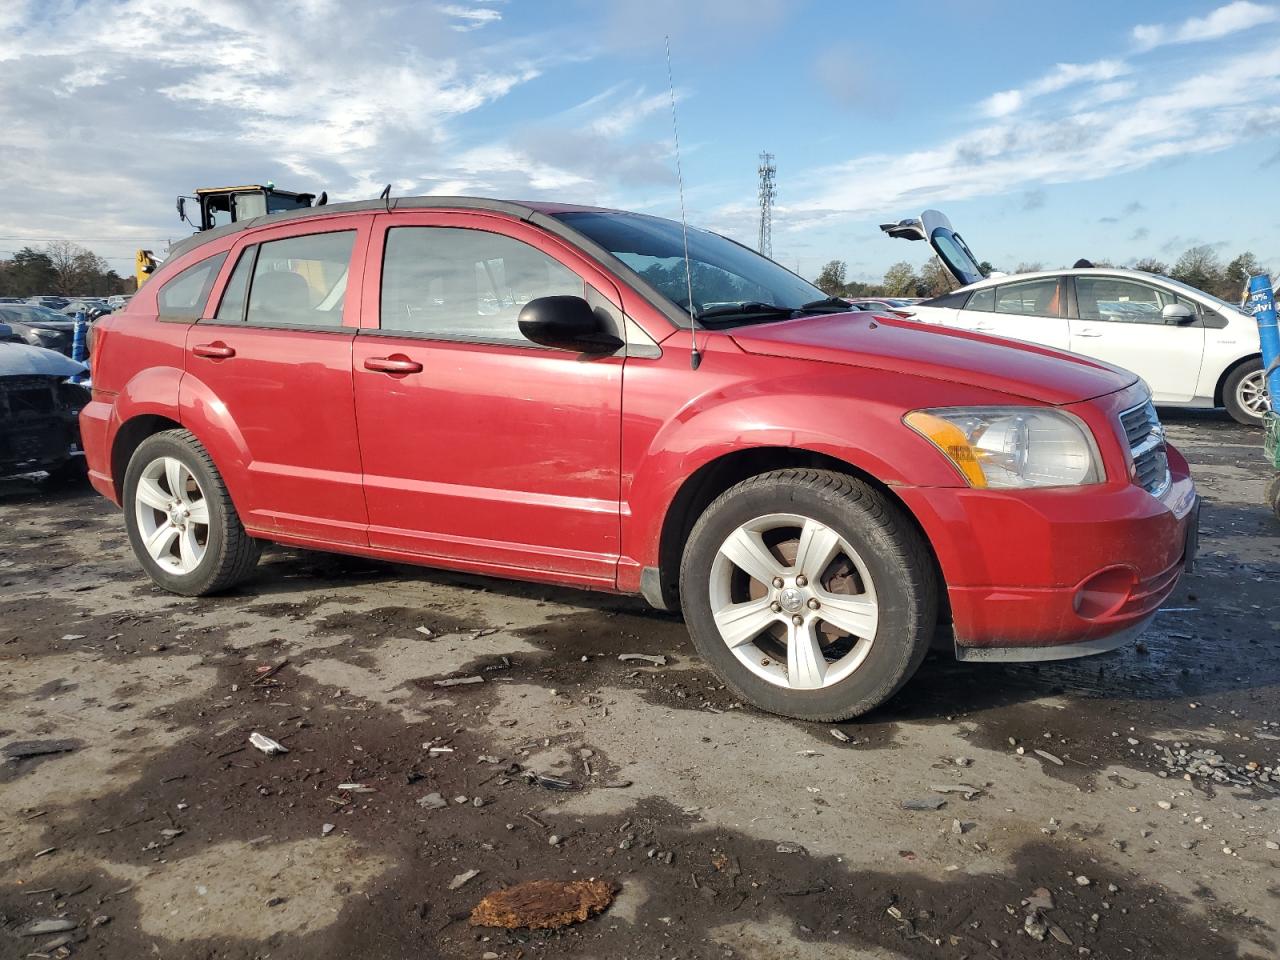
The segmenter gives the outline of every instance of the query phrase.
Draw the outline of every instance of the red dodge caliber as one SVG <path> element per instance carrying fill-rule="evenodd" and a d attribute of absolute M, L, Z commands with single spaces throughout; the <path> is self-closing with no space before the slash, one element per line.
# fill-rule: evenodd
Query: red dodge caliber
<path fill-rule="evenodd" d="M 120 506 L 140 565 L 162 587 L 189 596 L 223 590 L 251 575 L 264 541 L 640 595 L 659 609 L 681 609 L 700 654 L 739 696 L 769 711 L 818 721 L 850 718 L 883 703 L 914 673 L 940 624 L 951 627 L 957 656 L 966 660 L 1045 660 L 1108 651 L 1138 634 L 1170 593 L 1195 550 L 1197 497 L 1185 460 L 1166 443 L 1146 386 L 1131 373 L 1069 353 L 859 312 L 736 242 L 690 229 L 686 257 L 680 224 L 642 214 L 558 205 L 431 197 L 309 208 L 214 229 L 183 241 L 125 310 L 96 324 L 91 399 L 80 420 L 94 487 Z"/>

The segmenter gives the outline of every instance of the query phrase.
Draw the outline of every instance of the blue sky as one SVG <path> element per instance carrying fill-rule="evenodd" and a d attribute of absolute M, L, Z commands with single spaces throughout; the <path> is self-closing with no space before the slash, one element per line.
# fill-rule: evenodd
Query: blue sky
<path fill-rule="evenodd" d="M 935 206 L 948 213 L 979 256 L 1007 270 L 1019 262 L 1068 263 L 1080 256 L 1123 262 L 1149 255 L 1172 261 L 1187 245 L 1213 243 L 1226 259 L 1247 248 L 1280 271 L 1280 232 L 1273 226 L 1280 139 L 1280 6 L 1259 2 L 1016 3 L 993 0 L 901 0 L 892 4 L 793 0 L 465 0 L 360 4 L 319 0 L 4 0 L 0 19 L 0 253 L 40 239 L 77 239 L 127 270 L 135 246 L 159 248 L 186 233 L 173 214 L 173 196 L 204 184 L 267 180 L 344 199 L 373 197 L 388 181 L 396 194 L 447 193 L 568 200 L 678 215 L 663 37 L 670 34 L 690 220 L 754 244 L 757 153 L 767 149 L 777 157 L 779 192 L 774 231 L 775 257 L 812 278 L 826 259 L 845 259 L 854 278 L 876 278 L 896 259 L 924 262 L 924 248 L 882 237 L 875 225 Z"/>

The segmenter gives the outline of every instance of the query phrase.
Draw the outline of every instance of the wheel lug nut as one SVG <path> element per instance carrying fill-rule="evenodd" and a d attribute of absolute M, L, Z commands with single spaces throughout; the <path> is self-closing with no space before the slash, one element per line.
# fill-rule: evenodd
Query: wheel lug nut
<path fill-rule="evenodd" d="M 797 614 L 793 616 L 792 620 L 793 624 L 798 626 L 803 624 L 804 620 L 802 616 Z"/>
<path fill-rule="evenodd" d="M 803 575 L 801 575 L 796 577 L 796 585 L 799 587 L 803 587 L 807 585 L 807 578 Z"/>
<path fill-rule="evenodd" d="M 815 610 L 820 608 L 820 602 L 815 598 L 809 599 L 807 604 L 809 608 Z"/>
<path fill-rule="evenodd" d="M 784 580 L 780 577 L 775 577 L 772 582 L 774 587 L 780 589 L 784 586 Z"/>
<path fill-rule="evenodd" d="M 771 604 L 771 608 L 773 612 L 777 613 L 782 611 L 782 605 L 776 601 Z"/>

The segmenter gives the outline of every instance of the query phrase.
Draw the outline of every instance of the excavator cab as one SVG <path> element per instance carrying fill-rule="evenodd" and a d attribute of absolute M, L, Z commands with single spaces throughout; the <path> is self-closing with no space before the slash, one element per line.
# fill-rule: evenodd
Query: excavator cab
<path fill-rule="evenodd" d="M 197 189 L 194 196 L 178 196 L 177 207 L 180 218 L 202 231 L 240 221 L 283 211 L 313 206 L 315 195 L 310 193 L 298 193 L 280 190 L 269 181 L 265 186 L 260 184 Z M 198 221 L 189 216 L 186 202 L 195 200 L 199 208 Z"/>

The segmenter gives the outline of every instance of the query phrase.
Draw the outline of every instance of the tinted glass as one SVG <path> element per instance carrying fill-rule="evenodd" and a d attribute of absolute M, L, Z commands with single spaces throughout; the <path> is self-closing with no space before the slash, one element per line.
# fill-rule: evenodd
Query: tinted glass
<path fill-rule="evenodd" d="M 757 302 L 793 309 L 827 296 L 821 290 L 776 263 L 743 246 L 711 232 L 692 228 L 688 229 L 688 250 L 695 310 L 712 309 L 734 303 Z M 637 272 L 668 300 L 687 311 L 689 279 L 686 274 L 682 228 L 678 222 L 638 214 L 585 212 L 578 211 L 555 214 L 556 218 L 587 236 Z"/>
<path fill-rule="evenodd" d="M 251 246 L 243 251 L 225 288 L 215 318 L 224 322 L 240 322 L 244 320 L 244 306 L 257 247 Z"/>
<path fill-rule="evenodd" d="M 546 254 L 525 243 L 503 235 L 475 230 L 438 227 L 399 227 L 388 231 L 383 264 L 380 325 L 383 330 L 486 341 L 528 343 L 518 329 L 517 320 L 520 310 L 531 299 L 555 295 L 583 296 L 586 288 L 583 279 Z"/>
<path fill-rule="evenodd" d="M 989 288 L 975 292 L 966 304 L 964 309 L 990 312 L 994 310 L 995 298 L 995 288 Z"/>
<path fill-rule="evenodd" d="M 1047 278 L 1008 284 L 1003 284 L 996 288 L 995 305 L 995 312 L 1028 316 L 1053 317 L 1060 317 L 1060 298 L 1058 294 L 1059 285 L 1057 278 Z"/>
<path fill-rule="evenodd" d="M 261 244 L 253 272 L 246 318 L 249 323 L 320 328 L 341 326 L 350 259 L 355 237 L 355 230 L 330 233 L 305 235 Z"/>
<path fill-rule="evenodd" d="M 1175 302 L 1176 297 L 1151 285 L 1131 280 L 1100 276 L 1076 276 L 1076 287 L 1079 315 L 1081 319 L 1131 323 L 1163 324 L 1162 310 L 1165 305 Z"/>
<path fill-rule="evenodd" d="M 157 298 L 159 317 L 175 319 L 198 319 L 201 315 L 214 281 L 227 254 L 221 253 L 187 268 L 163 284 Z"/>

